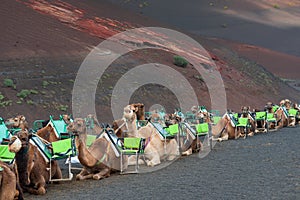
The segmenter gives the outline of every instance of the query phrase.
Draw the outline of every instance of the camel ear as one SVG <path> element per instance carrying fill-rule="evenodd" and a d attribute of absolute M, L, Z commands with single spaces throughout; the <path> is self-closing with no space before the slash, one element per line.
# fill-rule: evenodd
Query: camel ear
<path fill-rule="evenodd" d="M 134 105 L 134 112 L 137 112 L 138 110 L 138 105 Z"/>
<path fill-rule="evenodd" d="M 22 114 L 20 119 L 23 121 L 27 120 L 26 119 L 24 115 L 23 116 Z"/>

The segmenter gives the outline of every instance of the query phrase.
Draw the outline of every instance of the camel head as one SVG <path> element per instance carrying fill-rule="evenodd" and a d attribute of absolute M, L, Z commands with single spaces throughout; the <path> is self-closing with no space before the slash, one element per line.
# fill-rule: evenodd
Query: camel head
<path fill-rule="evenodd" d="M 273 103 L 271 102 L 267 102 L 265 106 L 265 108 L 266 110 L 271 112 L 273 107 Z"/>
<path fill-rule="evenodd" d="M 62 118 L 66 124 L 70 124 L 72 120 L 71 116 L 67 114 L 64 114 L 61 116 Z"/>
<path fill-rule="evenodd" d="M 284 106 L 285 104 L 285 100 L 281 100 L 279 104 L 280 106 Z"/>
<path fill-rule="evenodd" d="M 9 151 L 12 152 L 16 153 L 20 151 L 21 149 L 22 148 L 27 147 L 29 144 L 29 140 L 31 136 L 31 134 L 26 130 L 22 130 L 18 132 L 13 136 L 11 138 L 8 147 L 9 145 Z"/>
<path fill-rule="evenodd" d="M 286 102 L 284 104 L 286 108 L 287 109 L 289 110 L 291 107 L 292 102 L 288 99 L 283 100 Z"/>
<path fill-rule="evenodd" d="M 169 126 L 177 123 L 182 121 L 182 118 L 179 116 L 175 114 L 166 114 L 164 117 L 165 123 L 168 127 Z"/>
<path fill-rule="evenodd" d="M 130 105 L 133 106 L 135 109 L 136 114 L 137 118 L 137 120 L 145 120 L 145 107 L 143 103 L 135 103 Z"/>
<path fill-rule="evenodd" d="M 27 129 L 28 129 L 28 124 L 24 115 L 19 115 L 13 118 L 10 118 L 5 121 L 5 123 L 8 127 L 13 128 L 21 128 L 22 130 Z"/>
<path fill-rule="evenodd" d="M 126 121 L 135 121 L 137 118 L 136 113 L 138 108 L 133 105 L 126 105 L 128 106 L 124 107 L 123 118 L 125 118 Z"/>
<path fill-rule="evenodd" d="M 297 103 L 293 103 L 293 108 L 300 111 L 300 108 L 298 104 Z"/>
<path fill-rule="evenodd" d="M 248 106 L 242 106 L 241 108 L 241 112 L 243 117 L 247 117 L 248 114 L 250 110 L 250 107 Z"/>
<path fill-rule="evenodd" d="M 85 119 L 79 118 L 77 118 L 67 126 L 67 130 L 70 132 L 74 133 L 76 135 L 81 135 L 86 133 L 86 126 Z"/>

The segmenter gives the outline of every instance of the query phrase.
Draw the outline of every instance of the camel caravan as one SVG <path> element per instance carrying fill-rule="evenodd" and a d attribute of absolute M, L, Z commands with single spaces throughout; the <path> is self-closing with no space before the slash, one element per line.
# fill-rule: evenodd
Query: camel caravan
<path fill-rule="evenodd" d="M 145 106 L 141 103 L 131 104 L 124 107 L 122 119 L 114 120 L 111 124 L 99 123 L 95 115 L 89 115 L 84 118 L 73 118 L 68 115 L 63 115 L 56 119 L 51 115 L 48 120 L 36 120 L 31 129 L 23 114 L 6 120 L 0 118 L 0 199 L 23 199 L 23 192 L 40 195 L 46 194 L 48 183 L 73 180 L 73 170 L 81 170 L 74 178 L 78 180 L 91 179 L 98 180 L 108 177 L 113 173 L 139 173 L 143 169 L 152 169 L 174 161 L 181 156 L 187 156 L 197 152 L 201 153 L 207 148 L 212 148 L 212 142 L 251 137 L 256 135 L 272 132 L 284 127 L 294 127 L 300 123 L 300 106 L 285 98 L 277 106 L 271 102 L 267 102 L 263 110 L 251 109 L 247 106 L 242 106 L 239 112 L 228 111 L 222 115 L 217 111 L 209 111 L 203 106 L 194 106 L 185 113 L 178 109 L 173 113 L 166 113 L 164 109 L 159 109 L 149 112 L 145 112 Z M 66 175 L 61 167 L 62 163 L 68 166 Z M 75 163 L 81 167 L 71 167 Z"/>

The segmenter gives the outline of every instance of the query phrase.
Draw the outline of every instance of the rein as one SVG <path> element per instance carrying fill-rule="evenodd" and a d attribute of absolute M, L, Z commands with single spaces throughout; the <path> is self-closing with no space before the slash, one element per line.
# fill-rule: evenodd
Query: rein
<path fill-rule="evenodd" d="M 126 123 L 125 119 L 124 122 L 116 129 L 115 134 L 117 134 L 117 133 Z"/>

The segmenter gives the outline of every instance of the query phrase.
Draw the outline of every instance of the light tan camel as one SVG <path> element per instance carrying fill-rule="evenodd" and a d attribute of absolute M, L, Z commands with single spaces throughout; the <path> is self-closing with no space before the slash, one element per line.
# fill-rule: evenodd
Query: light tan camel
<path fill-rule="evenodd" d="M 288 115 L 287 111 L 288 112 L 285 108 L 284 106 L 281 106 L 275 111 L 274 116 L 276 117 L 277 125 L 276 129 L 283 128 L 283 127 L 287 127 L 288 125 Z"/>
<path fill-rule="evenodd" d="M 135 108 L 131 105 L 129 105 L 124 108 L 123 118 L 125 119 L 127 129 L 127 133 L 128 137 L 147 138 L 147 144 L 144 151 L 144 156 L 147 166 L 154 166 L 159 164 L 165 159 L 169 161 L 174 160 L 179 154 L 177 141 L 174 139 L 170 139 L 162 140 L 159 134 L 160 134 L 154 126 L 150 123 L 142 127 L 138 131 L 136 122 L 137 118 L 136 117 Z M 129 160 L 129 164 L 134 163 L 135 159 L 132 155 Z M 142 164 L 143 162 L 138 161 Z"/>
<path fill-rule="evenodd" d="M 233 119 L 234 121 L 232 114 L 227 112 L 223 116 L 219 121 L 217 124 L 212 126 L 212 139 L 214 140 L 218 140 L 219 142 L 230 139 L 238 139 L 239 137 L 236 132 L 235 122 L 234 124 Z"/>
<path fill-rule="evenodd" d="M 92 178 L 98 180 L 104 178 L 109 177 L 111 173 L 120 170 L 120 157 L 117 157 L 114 151 L 112 146 L 113 144 L 104 137 L 100 137 L 95 140 L 89 148 L 87 148 L 86 143 L 87 133 L 85 120 L 81 118 L 77 118 L 67 126 L 68 131 L 73 132 L 76 136 L 75 142 L 78 152 L 78 158 L 83 167 L 82 171 L 76 176 L 76 180 L 82 180 Z M 123 161 L 123 166 L 125 170 L 127 167 L 127 160 L 126 157 Z"/>
<path fill-rule="evenodd" d="M 165 120 L 165 124 L 168 126 L 172 125 L 177 124 L 179 123 L 181 127 L 181 132 L 182 130 L 185 134 L 186 132 L 185 136 L 181 135 L 179 138 L 180 142 L 180 148 L 182 153 L 181 154 L 186 156 L 190 155 L 194 152 L 196 152 L 200 151 L 201 147 L 203 146 L 201 141 L 197 136 L 196 138 L 196 133 L 193 133 L 191 128 L 190 125 L 183 121 L 181 117 L 176 114 L 166 114 L 164 118 Z M 151 114 L 154 115 L 155 115 L 155 113 Z"/>
<path fill-rule="evenodd" d="M 128 128 L 126 126 L 126 119 L 123 117 L 122 119 L 118 119 L 113 121 L 112 126 L 112 127 L 114 130 L 117 137 L 126 137 L 127 135 Z M 130 112 L 132 111 L 136 113 L 136 120 L 145 120 L 145 109 L 144 104 L 140 103 L 133 103 L 135 104 L 130 104 L 131 110 L 128 110 L 128 112 Z"/>

